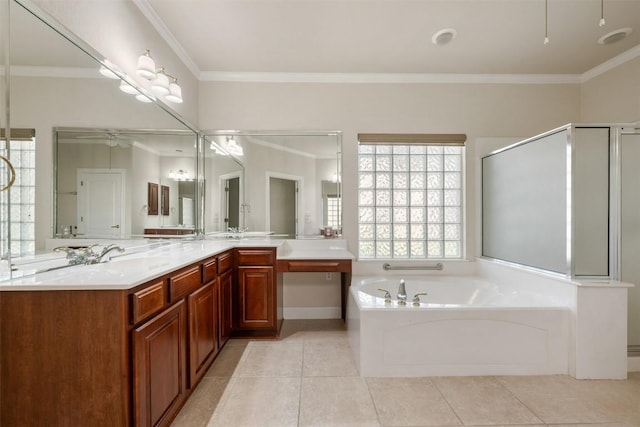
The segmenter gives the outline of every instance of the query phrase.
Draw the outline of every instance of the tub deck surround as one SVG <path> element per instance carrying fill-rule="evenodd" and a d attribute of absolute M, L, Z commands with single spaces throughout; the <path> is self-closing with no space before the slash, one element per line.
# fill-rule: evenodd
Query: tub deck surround
<path fill-rule="evenodd" d="M 381 274 L 376 277 L 354 276 L 349 296 L 347 323 L 352 350 L 362 376 L 512 375 L 568 374 L 578 379 L 625 379 L 627 374 L 626 339 L 626 293 L 630 284 L 612 281 L 602 282 L 580 282 L 483 260 L 467 263 L 473 265 L 476 275 L 459 274 L 447 276 L 439 272 L 419 275 Z M 399 306 L 395 300 L 400 278 L 406 278 L 407 306 Z M 411 299 L 416 292 L 427 292 L 419 307 L 412 306 Z M 383 294 L 378 288 L 388 289 L 394 301 L 390 304 L 384 302 Z M 457 266 L 458 272 L 470 269 L 466 266 Z"/>
<path fill-rule="evenodd" d="M 277 264 L 278 280 L 283 281 L 282 273 L 327 272 L 335 272 L 341 274 L 341 318 L 346 321 L 347 301 L 347 295 L 351 280 L 353 255 L 348 251 L 346 241 L 339 239 L 304 239 L 302 240 L 286 240 L 279 249 Z"/>

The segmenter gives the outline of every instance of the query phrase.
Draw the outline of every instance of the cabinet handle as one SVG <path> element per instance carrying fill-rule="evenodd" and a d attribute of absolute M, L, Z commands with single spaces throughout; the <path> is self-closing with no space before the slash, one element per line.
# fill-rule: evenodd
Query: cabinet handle
<path fill-rule="evenodd" d="M 16 177 L 16 173 L 14 168 L 12 164 L 7 157 L 1 156 L 0 155 L 0 159 L 4 161 L 7 165 L 11 174 L 8 184 L 0 189 L 0 192 L 4 191 L 8 189 L 14 184 Z"/>
<path fill-rule="evenodd" d="M 112 225 L 111 228 L 117 229 L 121 228 L 120 227 L 119 223 L 118 225 Z"/>

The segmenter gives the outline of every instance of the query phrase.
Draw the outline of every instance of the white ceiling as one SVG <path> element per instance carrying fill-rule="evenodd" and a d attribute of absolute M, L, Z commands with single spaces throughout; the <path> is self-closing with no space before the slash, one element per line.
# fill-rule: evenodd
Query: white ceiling
<path fill-rule="evenodd" d="M 640 51 L 640 0 L 604 0 L 605 26 L 599 27 L 601 0 L 548 0 L 548 44 L 544 46 L 545 0 L 135 0 L 136 4 L 172 44 L 197 77 L 205 80 L 219 73 L 318 73 L 483 74 L 563 74 L 580 75 L 630 49 L 635 57 Z M 596 42 L 603 34 L 628 26 L 634 30 L 625 40 L 609 45 L 601 45 Z M 432 34 L 444 28 L 454 28 L 458 35 L 448 46 L 435 46 L 431 41 Z"/>

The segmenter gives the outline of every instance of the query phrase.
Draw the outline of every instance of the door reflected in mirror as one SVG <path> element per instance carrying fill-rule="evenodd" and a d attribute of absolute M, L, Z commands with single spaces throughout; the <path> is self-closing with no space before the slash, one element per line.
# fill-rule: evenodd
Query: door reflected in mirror
<path fill-rule="evenodd" d="M 240 227 L 250 232 L 263 233 L 284 238 L 300 238 L 321 237 L 325 229 L 335 230 L 335 235 L 340 235 L 342 230 L 341 209 L 341 133 L 336 131 L 328 132 L 280 131 L 275 132 L 241 131 L 206 131 L 208 140 L 242 164 L 246 172 L 239 193 L 244 193 L 244 201 L 230 203 L 235 209 L 239 204 Z M 230 204 L 222 203 L 222 210 Z"/>
<path fill-rule="evenodd" d="M 180 235 L 195 231 L 195 204 L 196 136 L 193 132 L 178 130 L 113 130 L 73 128 L 59 128 L 55 130 L 56 142 L 56 234 L 62 236 L 67 228 L 74 237 L 107 237 L 120 238 L 150 234 L 172 234 L 171 230 L 176 229 Z"/>

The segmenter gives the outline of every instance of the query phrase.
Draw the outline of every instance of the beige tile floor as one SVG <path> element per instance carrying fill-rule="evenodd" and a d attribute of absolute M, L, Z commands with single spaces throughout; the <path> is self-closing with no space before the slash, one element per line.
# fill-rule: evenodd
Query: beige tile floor
<path fill-rule="evenodd" d="M 579 381 L 566 376 L 382 378 L 360 378 L 352 358 L 344 324 L 340 321 L 315 320 L 285 321 L 279 341 L 230 340 L 222 351 L 174 422 L 173 427 L 213 427 L 314 426 L 508 426 L 617 427 L 640 426 L 640 373 L 632 373 L 627 381 Z"/>

